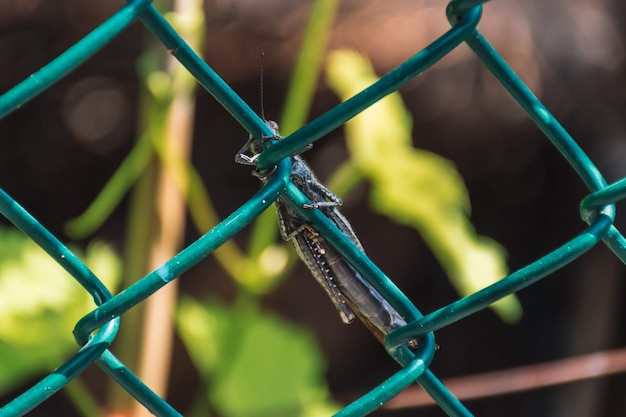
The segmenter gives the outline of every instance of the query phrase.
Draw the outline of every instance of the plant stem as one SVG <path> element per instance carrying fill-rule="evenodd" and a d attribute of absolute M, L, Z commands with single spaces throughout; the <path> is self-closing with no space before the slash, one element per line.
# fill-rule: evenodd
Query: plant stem
<path fill-rule="evenodd" d="M 283 135 L 288 135 L 304 124 L 309 113 L 314 97 L 328 38 L 336 12 L 338 0 L 316 0 L 313 4 L 309 21 L 304 36 L 297 61 L 290 84 L 280 120 L 280 124 Z"/>
<path fill-rule="evenodd" d="M 133 194 L 133 201 L 129 215 L 128 244 L 126 248 L 126 268 L 129 272 L 125 286 L 131 285 L 131 281 L 158 267 L 177 253 L 182 245 L 185 227 L 185 197 L 188 193 L 189 181 L 186 175 L 179 177 L 166 161 L 173 160 L 178 162 L 177 166 L 188 164 L 191 146 L 194 111 L 194 98 L 196 83 L 186 70 L 169 56 L 163 68 L 153 62 L 163 61 L 158 57 L 152 61 L 150 71 L 146 72 L 145 84 L 149 85 L 151 76 L 166 73 L 169 77 L 169 90 L 164 94 L 146 95 L 141 103 L 140 112 L 147 128 L 146 133 L 159 156 L 142 175 Z M 140 317 L 132 312 L 126 313 L 117 346 L 125 358 L 124 362 L 132 369 L 137 369 L 137 375 L 157 394 L 164 397 L 167 391 L 173 336 L 173 319 L 177 296 L 177 282 L 174 281 L 147 299 L 142 305 L 142 313 Z M 178 0 L 174 7 L 177 13 L 173 18 L 185 21 L 178 30 L 195 49 L 199 49 L 204 32 L 200 0 Z M 130 411 L 129 397 L 122 400 L 114 388 L 112 396 L 115 411 L 121 414 Z M 151 415 L 144 407 L 135 403 L 131 415 L 136 417 Z M 160 43 L 152 45 L 162 53 Z M 159 55 L 152 51 L 149 56 Z"/>
<path fill-rule="evenodd" d="M 556 360 L 551 362 L 518 367 L 478 374 L 449 378 L 442 381 L 460 400 L 470 400 L 505 395 L 596 378 L 626 372 L 626 349 L 621 349 L 601 351 L 574 357 Z M 419 387 L 410 387 L 383 406 L 388 410 L 394 410 L 427 406 L 436 404 L 435 400 Z"/>
<path fill-rule="evenodd" d="M 315 94 L 315 90 L 321 69 L 325 49 L 338 4 L 338 0 L 316 0 L 313 4 L 309 21 L 305 31 L 300 51 L 288 90 L 279 125 L 280 125 L 282 134 L 287 135 L 303 125 L 308 115 Z M 262 253 L 263 249 L 276 242 L 278 234 L 278 227 L 274 210 L 267 210 L 254 222 L 248 248 L 250 258 L 255 259 Z M 284 269 L 283 276 L 290 270 L 289 266 L 293 266 L 294 253 L 291 251 L 290 260 L 287 264 L 288 268 Z"/>
<path fill-rule="evenodd" d="M 173 281 L 146 300 L 139 360 L 138 376 L 161 397 L 166 397 L 173 342 L 173 321 L 178 291 L 178 281 Z M 160 163 L 154 199 L 156 210 L 156 234 L 150 241 L 149 269 L 156 269 L 179 251 L 182 246 L 185 228 L 185 195 L 189 185 L 187 181 L 180 187 L 175 178 L 176 174 L 169 171 L 166 164 Z M 190 74 L 171 57 L 169 57 L 166 70 L 171 76 L 172 98 L 167 109 L 161 138 L 156 133 L 152 138 L 167 155 L 175 155 L 182 160 L 189 160 L 192 142 L 196 84 Z M 173 5 L 177 23 L 178 31 L 194 49 L 200 49 L 204 33 L 201 0 L 176 0 Z M 148 417 L 152 413 L 137 403 L 132 415 L 136 417 Z"/>
<path fill-rule="evenodd" d="M 148 272 L 148 241 L 154 218 L 154 209 L 153 204 L 156 173 L 156 161 L 153 157 L 131 192 L 123 254 L 123 261 L 124 267 L 122 277 L 121 287 L 126 288 Z M 135 371 L 139 353 L 137 349 L 139 341 L 139 331 L 144 305 L 140 304 L 124 314 L 123 321 L 113 347 L 115 353 L 121 361 L 131 369 Z M 117 383 L 110 383 L 109 388 L 107 403 L 113 412 L 124 416 L 129 411 L 131 398 Z M 141 121 L 150 120 L 148 98 L 144 93 L 139 107 Z M 146 124 L 140 122 L 140 127 Z"/>

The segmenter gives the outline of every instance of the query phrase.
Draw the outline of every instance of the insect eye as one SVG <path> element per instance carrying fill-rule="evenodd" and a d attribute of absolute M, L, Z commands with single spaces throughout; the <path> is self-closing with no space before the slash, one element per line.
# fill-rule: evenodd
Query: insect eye
<path fill-rule="evenodd" d="M 267 120 L 266 123 L 267 126 L 273 131 L 274 135 L 275 139 L 276 138 L 280 137 L 279 131 L 279 127 L 277 123 L 276 122 L 271 120 Z"/>

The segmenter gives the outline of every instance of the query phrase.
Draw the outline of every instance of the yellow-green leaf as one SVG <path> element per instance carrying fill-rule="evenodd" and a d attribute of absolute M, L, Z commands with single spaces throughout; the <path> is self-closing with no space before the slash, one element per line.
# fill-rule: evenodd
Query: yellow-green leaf
<path fill-rule="evenodd" d="M 79 284 L 36 244 L 22 233 L 14 229 L 0 229 L 0 393 L 10 389 L 28 378 L 40 373 L 47 373 L 59 366 L 74 352 L 79 349 L 72 335 L 72 330 L 77 321 L 85 314 L 96 307 L 91 296 Z M 79 255 L 109 289 L 113 290 L 117 284 L 121 267 L 117 257 L 110 247 L 102 243 L 94 243 L 88 247 L 86 253 Z"/>
<path fill-rule="evenodd" d="M 207 397 L 215 409 L 222 415 L 230 417 L 264 417 L 299 416 L 303 417 L 329 415 L 339 408 L 329 400 L 329 393 L 324 381 L 324 365 L 322 356 L 311 334 L 286 322 L 277 316 L 260 311 L 255 306 L 227 306 L 215 300 L 207 300 L 201 303 L 185 297 L 178 306 L 177 327 L 192 360 L 208 385 Z"/>
<path fill-rule="evenodd" d="M 453 163 L 433 153 L 416 149 L 412 145 L 412 120 L 398 93 L 393 93 L 378 102 L 345 124 L 346 139 L 352 163 L 361 175 L 371 182 L 370 202 L 374 209 L 400 223 L 415 228 L 423 237 L 441 264 L 459 293 L 465 296 L 496 282 L 508 273 L 505 258 L 505 251 L 497 242 L 477 234 L 469 219 L 470 209 L 469 195 L 462 179 Z M 377 78 L 369 61 L 355 52 L 340 50 L 331 52 L 328 58 L 327 71 L 329 85 L 342 100 L 346 100 L 376 82 Z M 517 321 L 521 316 L 522 309 L 515 295 L 504 298 L 491 306 L 498 315 L 507 322 Z"/>

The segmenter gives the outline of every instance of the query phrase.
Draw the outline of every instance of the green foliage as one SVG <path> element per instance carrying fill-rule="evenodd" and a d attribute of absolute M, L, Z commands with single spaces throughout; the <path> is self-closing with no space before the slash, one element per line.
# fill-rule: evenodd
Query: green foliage
<path fill-rule="evenodd" d="M 351 157 L 350 173 L 369 180 L 371 184 L 370 202 L 374 209 L 399 223 L 415 228 L 422 235 L 461 295 L 468 295 L 497 281 L 507 274 L 504 249 L 494 241 L 486 237 L 477 235 L 468 218 L 470 211 L 469 196 L 462 179 L 451 162 L 430 152 L 416 149 L 412 146 L 412 120 L 398 93 L 393 93 L 378 102 L 347 123 L 345 127 L 347 143 Z M 370 63 L 363 57 L 354 52 L 346 51 L 334 51 L 328 58 L 327 71 L 329 84 L 342 99 L 346 100 L 378 80 Z M 492 306 L 502 319 L 509 322 L 520 320 L 522 309 L 515 295 L 510 295 Z"/>
<path fill-rule="evenodd" d="M 216 301 L 200 304 L 190 299 L 182 299 L 177 318 L 177 328 L 206 388 L 206 399 L 220 414 L 228 417 L 299 416 L 326 416 L 334 413 L 339 408 L 328 401 L 328 390 L 323 377 L 324 364 L 316 343 L 309 333 L 265 312 L 259 311 L 254 297 L 272 290 L 279 280 L 287 274 L 295 260 L 293 251 L 287 250 L 284 243 L 276 244 L 278 234 L 275 210 L 267 210 L 254 223 L 246 254 L 231 256 L 225 264 L 237 266 L 228 270 L 233 278 L 250 298 L 243 297 L 235 306 L 225 306 Z M 338 2 L 334 0 L 318 0 L 313 3 L 310 20 L 305 33 L 301 49 L 290 85 L 280 123 L 283 134 L 290 133 L 304 123 L 314 96 L 315 88 L 319 75 L 329 30 L 333 22 Z M 194 409 L 196 415 L 207 415 L 208 411 Z M 191 188 L 192 195 L 197 193 Z"/>
<path fill-rule="evenodd" d="M 318 0 L 312 3 L 309 21 L 307 26 L 287 93 L 280 120 L 281 134 L 286 136 L 292 133 L 306 122 L 315 93 L 322 66 L 328 38 L 338 7 L 338 0 Z"/>
<path fill-rule="evenodd" d="M 78 347 L 72 336 L 72 330 L 78 319 L 95 307 L 92 298 L 78 283 L 35 243 L 19 231 L 12 229 L 0 229 L 0 394 L 39 373 L 46 373 L 63 363 Z M 95 242 L 88 247 L 82 259 L 110 289 L 117 285 L 121 264 L 111 248 L 101 242 Z"/>
<path fill-rule="evenodd" d="M 299 416 L 328 415 L 337 409 L 327 401 L 328 394 L 323 375 L 324 363 L 311 334 L 286 322 L 278 317 L 259 310 L 248 303 L 239 303 L 234 306 L 227 306 L 213 300 L 201 303 L 187 298 L 180 301 L 177 319 L 177 327 L 187 349 L 207 388 L 207 400 L 222 415 L 230 417 Z"/>

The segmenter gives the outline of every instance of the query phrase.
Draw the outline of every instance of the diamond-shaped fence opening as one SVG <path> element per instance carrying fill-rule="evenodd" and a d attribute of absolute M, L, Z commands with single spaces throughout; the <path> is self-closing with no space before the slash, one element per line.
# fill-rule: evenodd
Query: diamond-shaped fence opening
<path fill-rule="evenodd" d="M 464 42 L 521 107 L 571 166 L 589 189 L 589 194 L 581 203 L 580 214 L 588 226 L 556 249 L 482 290 L 460 299 L 424 316 L 398 288 L 320 211 L 310 211 L 307 220 L 379 293 L 405 317 L 407 324 L 390 332 L 384 340 L 385 349 L 402 366 L 395 374 L 336 414 L 343 416 L 367 415 L 391 399 L 408 386 L 417 382 L 447 414 L 455 416 L 472 415 L 431 372 L 430 364 L 436 353 L 435 332 L 541 280 L 580 257 L 602 241 L 623 263 L 626 259 L 626 240 L 614 225 L 615 203 L 626 195 L 626 179 L 609 185 L 587 155 L 481 34 L 477 29 L 483 10 L 481 0 L 459 0 L 450 2 L 446 12 L 451 28 L 423 49 L 365 89 L 264 150 L 254 161 L 259 172 L 276 167 L 260 190 L 216 226 L 161 266 L 114 296 L 81 260 L 6 192 L 0 190 L 0 212 L 41 247 L 73 277 L 93 298 L 98 307 L 77 322 L 73 333 L 80 346 L 75 355 L 64 364 L 54 364 L 55 370 L 0 409 L 0 416 L 16 416 L 25 414 L 46 400 L 94 363 L 154 414 L 161 416 L 181 415 L 149 388 L 108 350 L 120 327 L 120 318 L 132 307 L 139 304 L 197 264 L 258 217 L 279 197 L 302 205 L 308 197 L 290 183 L 290 157 L 343 124 L 384 97 L 395 91 L 435 64 Z M 0 97 L 0 119 L 8 116 L 87 60 L 135 21 L 141 21 L 163 45 L 233 117 L 255 139 L 272 137 L 273 133 L 264 120 L 221 79 L 219 75 L 190 48 L 149 0 L 130 0 L 103 23 L 52 61 Z"/>

